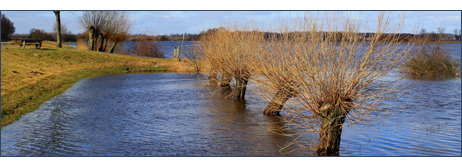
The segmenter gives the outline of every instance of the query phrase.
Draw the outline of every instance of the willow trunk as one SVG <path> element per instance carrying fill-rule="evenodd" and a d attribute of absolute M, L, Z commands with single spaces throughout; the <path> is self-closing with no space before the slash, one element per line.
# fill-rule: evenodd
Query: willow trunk
<path fill-rule="evenodd" d="M 94 49 L 95 39 L 94 41 L 95 33 L 95 28 L 91 25 L 87 25 L 87 28 L 89 36 L 88 46 L 88 50 L 92 50 Z"/>
<path fill-rule="evenodd" d="M 115 48 L 118 42 L 114 42 L 110 49 L 109 48 L 109 53 L 114 53 Z"/>
<path fill-rule="evenodd" d="M 98 44 L 98 40 L 99 36 L 100 35 L 96 29 L 95 28 L 94 37 L 93 44 L 94 42 L 93 46 L 93 50 L 96 51 L 97 51 L 98 47 L 97 48 Z"/>
<path fill-rule="evenodd" d="M 224 70 L 223 70 L 221 83 L 220 86 L 223 87 L 229 87 L 230 85 L 231 79 L 232 79 L 230 74 Z"/>
<path fill-rule="evenodd" d="M 106 52 L 107 51 L 107 47 L 109 39 L 106 37 L 105 44 L 104 42 L 103 52 Z"/>
<path fill-rule="evenodd" d="M 215 68 L 212 64 L 210 71 L 208 75 L 209 81 L 209 83 L 210 85 L 215 87 L 216 85 L 217 87 L 217 75 L 216 66 Z"/>
<path fill-rule="evenodd" d="M 103 52 L 104 50 L 103 51 L 105 41 L 107 37 L 106 38 L 106 33 L 104 32 L 102 33 L 101 34 L 101 38 L 100 45 L 98 49 L 98 51 Z"/>
<path fill-rule="evenodd" d="M 235 99 L 245 99 L 245 95 L 248 82 L 248 79 L 245 77 L 236 76 L 235 78 L 236 82 L 235 89 L 234 87 L 233 94 Z"/>
<path fill-rule="evenodd" d="M 321 127 L 319 135 L 318 145 L 317 149 L 318 155 L 338 155 L 340 146 L 341 136 L 344 121 L 348 112 L 348 107 L 336 106 L 329 104 L 324 104 L 321 108 Z"/>
<path fill-rule="evenodd" d="M 285 104 L 289 99 L 295 95 L 295 90 L 293 86 L 294 85 L 289 82 L 283 82 L 282 86 L 281 87 L 276 93 L 273 98 L 265 109 L 263 113 L 265 115 L 279 115 L 281 110 Z"/>

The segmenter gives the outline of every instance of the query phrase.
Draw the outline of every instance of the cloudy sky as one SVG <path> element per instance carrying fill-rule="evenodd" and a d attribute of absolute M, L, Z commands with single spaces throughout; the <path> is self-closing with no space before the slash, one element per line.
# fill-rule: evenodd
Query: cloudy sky
<path fill-rule="evenodd" d="M 237 20 L 243 22 L 247 18 L 253 18 L 257 20 L 271 20 L 278 16 L 287 16 L 288 14 L 295 15 L 298 11 L 206 11 L 127 11 L 135 25 L 131 33 L 137 33 L 148 32 L 160 35 L 169 34 L 193 33 L 198 33 L 202 30 L 217 26 L 220 22 Z M 433 31 L 437 31 L 437 27 L 446 27 L 446 33 L 453 33 L 454 29 L 461 29 L 461 11 L 406 11 L 406 19 L 407 23 L 403 33 L 411 33 L 417 23 L 429 32 Z M 45 30 L 47 32 L 52 32 L 55 19 L 55 14 L 51 11 L 0 11 L 13 22 L 16 28 L 16 33 L 28 33 L 32 28 Z M 84 31 L 79 25 L 78 18 L 82 15 L 82 11 L 61 11 L 61 20 L 62 24 L 66 24 L 68 29 L 74 33 L 80 33 Z M 363 11 L 364 19 L 372 19 L 376 12 L 372 11 Z M 398 10 L 394 12 L 400 13 Z"/>
<path fill-rule="evenodd" d="M 407 3 L 401 0 L 389 0 L 385 3 L 378 5 L 371 4 L 369 0 L 362 2 L 362 0 L 350 1 L 345 5 L 337 1 L 327 1 L 320 4 L 311 3 L 295 3 L 290 0 L 278 1 L 278 3 L 259 3 L 258 1 L 240 0 L 234 0 L 233 3 L 217 3 L 217 1 L 210 1 L 205 0 L 165 2 L 152 4 L 130 0 L 131 3 L 125 3 L 121 5 L 108 5 L 104 3 L 100 5 L 94 5 L 90 7 L 97 7 L 96 10 L 126 10 L 134 24 L 134 27 L 131 33 L 140 33 L 147 32 L 159 35 L 190 33 L 194 34 L 206 29 L 216 27 L 222 22 L 238 20 L 240 22 L 244 22 L 248 17 L 260 21 L 272 20 L 277 16 L 295 15 L 298 11 L 281 11 L 281 9 L 300 9 L 301 6 L 303 10 L 342 10 L 350 8 L 364 10 L 382 10 L 386 9 L 401 10 L 397 6 L 407 10 L 416 10 L 414 7 L 418 7 L 417 10 L 428 10 L 445 9 L 440 7 L 460 6 L 456 4 L 449 5 L 440 0 L 443 3 L 425 3 L 425 6 L 411 2 Z M 41 29 L 47 32 L 52 32 L 55 19 L 55 15 L 51 10 L 61 9 L 61 23 L 66 25 L 69 30 L 73 33 L 80 33 L 84 31 L 79 25 L 78 18 L 82 15 L 82 11 L 76 11 L 75 8 L 90 10 L 95 10 L 89 7 L 86 3 L 78 3 L 51 6 L 47 5 L 37 6 L 36 3 L 26 3 L 19 5 L 15 2 L 11 1 L 11 5 L 4 3 L 10 3 L 10 1 L 2 2 L 0 9 L 1 13 L 6 15 L 14 24 L 16 28 L 16 33 L 28 33 L 32 28 Z M 454 29 L 461 29 L 461 11 L 406 11 L 406 25 L 402 33 L 412 33 L 416 24 L 419 24 L 421 28 L 425 28 L 428 32 L 437 31 L 437 27 L 446 27 L 446 33 L 453 33 Z M 373 16 L 375 16 L 375 11 L 363 11 L 363 20 L 369 19 L 373 22 Z M 91 4 L 100 3 L 95 1 L 90 0 Z M 28 11 L 12 11 L 14 10 L 30 10 Z M 246 10 L 244 11 L 229 11 L 231 10 Z M 175 10 L 168 11 L 169 7 Z M 191 11 L 191 9 L 198 10 L 204 11 Z M 400 11 L 394 11 L 394 13 L 400 13 Z M 131 8 L 130 5 L 135 6 L 135 8 Z M 209 5 L 214 3 L 214 7 Z M 240 5 L 245 3 L 249 5 Z"/>

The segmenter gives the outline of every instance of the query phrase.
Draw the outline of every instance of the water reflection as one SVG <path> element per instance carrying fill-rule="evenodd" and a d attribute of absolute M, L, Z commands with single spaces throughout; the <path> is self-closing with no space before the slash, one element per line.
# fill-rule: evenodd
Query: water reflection
<path fill-rule="evenodd" d="M 208 80 L 202 74 L 149 73 L 139 74 L 132 73 L 128 74 L 109 75 L 82 80 L 62 94 L 44 103 L 39 109 L 24 116 L 18 121 L 1 129 L 1 156 L 8 156 L 317 156 L 316 152 L 305 149 L 284 154 L 279 150 L 299 136 L 284 136 L 271 132 L 265 128 L 277 129 L 284 125 L 279 117 L 268 117 L 261 114 L 266 104 L 254 97 L 250 88 L 246 100 L 235 100 L 227 97 L 230 93 L 230 89 L 208 86 Z M 340 155 L 345 156 L 461 156 L 461 128 L 461 94 L 460 79 L 422 81 L 416 82 L 409 96 L 398 98 L 398 102 L 404 105 L 413 103 L 419 98 L 418 103 L 379 123 L 367 124 L 345 127 L 342 136 Z M 314 142 L 317 134 L 305 134 L 298 141 Z M 285 153 L 302 147 L 296 144 L 282 151 Z M 290 129 L 281 129 L 290 134 Z M 402 82 L 413 82 L 411 79 Z"/>
<path fill-rule="evenodd" d="M 203 75 L 166 73 L 154 74 L 132 74 L 110 75 L 82 80 L 61 95 L 57 96 L 43 104 L 40 108 L 12 124 L 2 129 L 2 156 L 13 156 L 17 155 L 28 156 L 282 156 L 286 155 L 279 152 L 280 147 L 291 141 L 293 137 L 281 136 L 273 133 L 264 128 L 268 123 L 281 121 L 275 118 L 265 116 L 261 113 L 263 104 L 257 99 L 235 100 L 231 98 L 217 97 L 216 91 L 221 96 L 228 96 L 230 89 L 205 87 L 207 81 Z M 288 155 L 314 155 L 310 152 L 295 152 Z"/>

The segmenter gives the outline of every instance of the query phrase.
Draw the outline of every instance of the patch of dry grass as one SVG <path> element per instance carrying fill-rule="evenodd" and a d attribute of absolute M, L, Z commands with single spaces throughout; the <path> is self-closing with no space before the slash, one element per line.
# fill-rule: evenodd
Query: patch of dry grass
<path fill-rule="evenodd" d="M 76 49 L 81 50 L 88 50 L 88 46 L 86 45 L 82 39 L 78 38 L 77 41 L 77 45 Z"/>

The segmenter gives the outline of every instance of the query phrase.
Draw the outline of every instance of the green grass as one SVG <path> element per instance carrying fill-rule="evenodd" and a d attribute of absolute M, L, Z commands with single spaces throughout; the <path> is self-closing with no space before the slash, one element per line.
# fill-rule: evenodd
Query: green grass
<path fill-rule="evenodd" d="M 89 51 L 78 50 L 67 47 L 60 49 L 56 48 L 56 43 L 45 41 L 41 49 L 37 49 L 33 46 L 27 46 L 26 49 L 18 49 L 18 45 L 2 45 L 1 52 L 1 127 L 8 125 L 19 119 L 23 115 L 35 110 L 44 102 L 61 93 L 70 87 L 76 82 L 84 78 L 100 76 L 106 74 L 125 73 L 127 67 L 133 72 L 157 72 L 161 71 L 194 72 L 194 67 L 188 67 L 187 62 L 179 62 L 169 59 L 146 58 Z M 39 54 L 39 57 L 33 54 Z"/>

